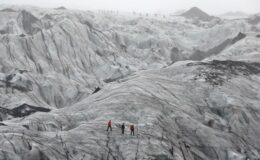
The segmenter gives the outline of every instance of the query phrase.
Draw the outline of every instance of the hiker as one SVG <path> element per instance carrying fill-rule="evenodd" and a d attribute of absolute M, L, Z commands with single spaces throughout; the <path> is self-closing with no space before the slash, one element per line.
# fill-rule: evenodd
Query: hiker
<path fill-rule="evenodd" d="M 112 121 L 110 119 L 108 123 L 107 131 L 109 131 L 109 128 L 111 132 L 112 130 Z"/>
<path fill-rule="evenodd" d="M 134 125 L 130 125 L 131 136 L 132 135 L 134 135 Z"/>
<path fill-rule="evenodd" d="M 124 134 L 125 126 L 124 122 L 121 126 L 122 134 Z"/>

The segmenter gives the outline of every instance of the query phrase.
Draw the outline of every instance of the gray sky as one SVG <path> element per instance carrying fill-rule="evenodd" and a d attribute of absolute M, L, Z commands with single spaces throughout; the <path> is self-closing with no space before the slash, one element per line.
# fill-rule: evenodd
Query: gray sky
<path fill-rule="evenodd" d="M 260 12 L 260 0 L 0 0 L 0 4 L 8 4 L 27 5 L 31 5 L 43 7 L 53 7 L 64 6 L 71 9 L 79 9 L 83 10 L 88 9 L 97 9 L 116 10 L 123 11 L 152 12 L 160 12 L 165 13 L 174 12 L 183 9 L 187 9 L 191 7 L 196 6 L 207 12 L 211 14 L 219 14 L 224 13 L 230 11 L 241 11 L 249 13 L 253 13 Z"/>

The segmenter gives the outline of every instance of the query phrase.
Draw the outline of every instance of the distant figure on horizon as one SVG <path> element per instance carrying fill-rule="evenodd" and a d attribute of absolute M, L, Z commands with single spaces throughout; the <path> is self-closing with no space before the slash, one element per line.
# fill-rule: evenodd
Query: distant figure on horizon
<path fill-rule="evenodd" d="M 122 134 L 124 134 L 125 126 L 124 122 L 121 126 Z"/>
<path fill-rule="evenodd" d="M 134 137 L 134 125 L 130 125 L 131 136 L 132 134 Z"/>
<path fill-rule="evenodd" d="M 112 131 L 112 122 L 113 121 L 109 120 L 107 128 L 107 130 L 108 132 L 110 128 L 110 131 Z"/>

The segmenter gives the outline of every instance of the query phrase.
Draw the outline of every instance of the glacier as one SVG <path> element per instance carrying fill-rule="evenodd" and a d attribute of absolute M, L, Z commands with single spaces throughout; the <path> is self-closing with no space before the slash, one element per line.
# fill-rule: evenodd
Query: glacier
<path fill-rule="evenodd" d="M 256 160 L 260 159 L 260 54 L 260 22 L 257 14 L 246 18 L 236 19 L 223 19 L 208 15 L 196 7 L 180 15 L 146 15 L 102 11 L 89 11 L 69 10 L 63 7 L 54 9 L 25 6 L 12 6 L 0 5 L 0 121 L 0 160 L 95 160 L 100 159 L 127 160 L 140 159 L 163 160 L 239 160 L 249 159 Z M 112 132 L 106 132 L 107 120 L 112 120 Z M 129 125 L 135 124 L 136 135 L 131 137 Z M 123 121 L 126 125 L 126 134 L 122 135 L 120 127 Z M 95 92 L 96 87 L 102 88 Z"/>

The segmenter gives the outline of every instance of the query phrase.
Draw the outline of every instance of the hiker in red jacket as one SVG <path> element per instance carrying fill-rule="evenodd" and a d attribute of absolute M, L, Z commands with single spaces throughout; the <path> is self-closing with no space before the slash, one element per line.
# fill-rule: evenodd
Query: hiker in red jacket
<path fill-rule="evenodd" d="M 112 130 L 112 121 L 110 119 L 108 123 L 107 131 L 109 131 L 109 128 L 111 132 Z"/>
<path fill-rule="evenodd" d="M 131 136 L 132 135 L 134 135 L 134 125 L 130 125 Z"/>

